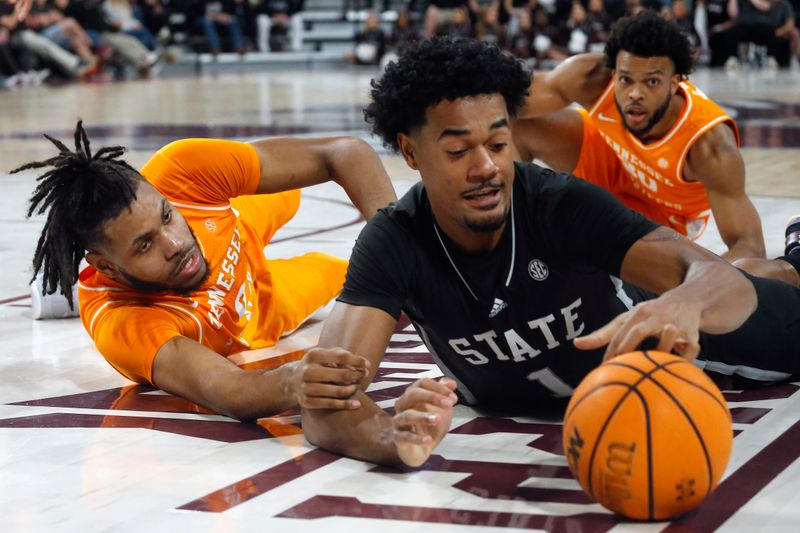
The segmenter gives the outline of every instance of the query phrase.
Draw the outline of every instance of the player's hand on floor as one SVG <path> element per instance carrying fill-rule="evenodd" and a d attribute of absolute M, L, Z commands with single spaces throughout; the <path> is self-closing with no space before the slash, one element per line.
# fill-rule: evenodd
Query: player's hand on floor
<path fill-rule="evenodd" d="M 424 463 L 438 444 L 449 430 L 452 419 L 452 409 L 458 400 L 454 392 L 457 384 L 452 380 L 447 378 L 436 380 L 425 378 L 412 384 L 395 403 L 396 413 L 392 420 L 394 440 L 400 458 L 404 464 L 415 467 Z"/>
<path fill-rule="evenodd" d="M 649 337 L 658 338 L 657 350 L 674 353 L 692 361 L 699 355 L 699 330 L 701 315 L 700 310 L 676 297 L 666 294 L 659 298 L 638 304 L 632 309 L 620 315 L 604 326 L 590 334 L 574 339 L 575 346 L 580 349 L 589 350 L 607 345 L 604 357 L 604 361 L 621 354 L 637 350 L 642 342 Z"/>
<path fill-rule="evenodd" d="M 292 364 L 284 384 L 284 389 L 302 408 L 317 409 L 357 409 L 361 405 L 353 397 L 359 389 L 359 383 L 368 373 L 370 364 L 366 359 L 339 348 L 313 348 L 307 352 L 303 359 Z"/>

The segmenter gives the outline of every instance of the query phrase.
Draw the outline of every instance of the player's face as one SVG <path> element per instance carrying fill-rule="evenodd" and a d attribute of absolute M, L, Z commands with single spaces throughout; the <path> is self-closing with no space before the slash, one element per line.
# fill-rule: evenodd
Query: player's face
<path fill-rule="evenodd" d="M 499 93 L 443 101 L 427 110 L 425 124 L 409 136 L 399 134 L 401 150 L 409 166 L 418 170 L 422 177 L 438 223 L 453 240 L 469 249 L 468 242 L 477 238 L 487 237 L 491 241 L 502 233 L 510 206 L 514 170 L 511 149 L 511 132 L 505 100 Z"/>
<path fill-rule="evenodd" d="M 626 128 L 637 137 L 642 138 L 656 126 L 663 119 L 669 108 L 673 96 L 677 91 L 680 76 L 674 73 L 674 66 L 671 58 L 661 56 L 645 58 L 637 56 L 625 51 L 620 51 L 617 57 L 614 78 L 615 101 Z"/>
<path fill-rule="evenodd" d="M 197 289 L 208 276 L 209 268 L 188 225 L 179 212 L 148 182 L 140 182 L 137 192 L 137 199 L 116 218 L 108 222 L 105 227 L 106 240 L 100 245 L 100 250 L 87 255 L 87 260 L 99 270 L 116 281 L 140 290 L 149 292 L 172 290 L 184 293 Z"/>

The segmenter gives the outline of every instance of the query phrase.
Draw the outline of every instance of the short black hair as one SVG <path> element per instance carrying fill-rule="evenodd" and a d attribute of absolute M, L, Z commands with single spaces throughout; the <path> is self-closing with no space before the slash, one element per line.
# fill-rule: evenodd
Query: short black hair
<path fill-rule="evenodd" d="M 453 100 L 475 95 L 500 93 L 504 97 L 509 114 L 513 117 L 524 104 L 530 84 L 530 74 L 524 70 L 520 62 L 514 58 L 501 52 L 496 46 L 471 39 L 444 37 L 438 37 L 412 45 L 396 62 L 389 63 L 380 79 L 371 81 L 371 102 L 364 111 L 365 120 L 372 126 L 372 132 L 381 138 L 386 146 L 398 151 L 397 133 L 408 133 L 424 124 L 427 110 L 444 100 Z"/>
<path fill-rule="evenodd" d="M 33 260 L 33 281 L 43 270 L 43 294 L 53 294 L 58 288 L 72 306 L 72 286 L 77 282 L 80 263 L 86 252 L 105 240 L 104 223 L 117 217 L 135 201 L 138 186 L 144 178 L 133 167 L 118 158 L 125 150 L 120 146 L 103 147 L 92 155 L 88 137 L 80 120 L 74 132 L 75 153 L 54 137 L 44 134 L 59 150 L 59 154 L 45 161 L 31 162 L 10 172 L 14 173 L 29 169 L 54 167 L 37 178 L 38 183 L 30 200 L 27 216 L 47 213 L 46 221 L 38 242 Z"/>
<path fill-rule="evenodd" d="M 689 38 L 681 28 L 673 21 L 668 21 L 652 10 L 645 10 L 640 13 L 620 18 L 613 27 L 605 46 L 605 53 L 607 66 L 612 69 L 616 68 L 617 55 L 621 51 L 625 51 L 640 57 L 669 57 L 673 62 L 675 69 L 675 73 L 684 78 L 688 77 L 693 68 L 692 49 Z"/>

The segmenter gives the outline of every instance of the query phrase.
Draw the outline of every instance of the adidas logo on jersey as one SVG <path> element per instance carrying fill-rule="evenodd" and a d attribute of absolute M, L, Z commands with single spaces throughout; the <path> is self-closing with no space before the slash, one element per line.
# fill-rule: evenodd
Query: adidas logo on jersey
<path fill-rule="evenodd" d="M 489 318 L 494 318 L 497 314 L 508 306 L 506 302 L 498 298 L 495 298 L 492 308 L 489 314 Z"/>

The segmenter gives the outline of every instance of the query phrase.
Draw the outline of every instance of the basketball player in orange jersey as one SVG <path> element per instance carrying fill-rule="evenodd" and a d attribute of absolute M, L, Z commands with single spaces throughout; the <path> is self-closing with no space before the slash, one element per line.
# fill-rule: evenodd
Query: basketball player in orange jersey
<path fill-rule="evenodd" d="M 123 147 L 105 147 L 92 154 L 87 135 L 79 121 L 75 134 L 75 152 L 48 136 L 61 152 L 47 161 L 30 163 L 18 169 L 54 167 L 42 175 L 31 199 L 29 213 L 47 213 L 47 219 L 34 256 L 34 277 L 41 272 L 47 294 L 59 289 L 72 304 L 71 287 L 79 281 L 80 314 L 84 326 L 107 361 L 124 376 L 138 383 L 149 383 L 220 413 L 244 420 L 275 414 L 293 406 L 350 408 L 356 406 L 349 398 L 366 368 L 362 358 L 336 350 L 311 350 L 305 358 L 268 371 L 243 371 L 224 356 L 252 348 L 270 346 L 340 292 L 348 261 L 316 252 L 289 259 L 266 260 L 264 248 L 275 232 L 296 214 L 300 199 L 300 188 L 327 181 L 337 181 L 366 219 L 396 198 L 378 155 L 363 141 L 353 138 L 299 139 L 266 139 L 248 143 L 208 139 L 184 139 L 161 148 L 139 172 L 120 159 Z M 84 256 L 89 266 L 79 273 L 78 268 Z"/>
<path fill-rule="evenodd" d="M 651 219 L 693 239 L 703 233 L 712 212 L 728 251 L 722 256 L 730 261 L 745 257 L 764 257 L 765 251 L 759 216 L 745 192 L 745 167 L 738 149 L 738 133 L 733 118 L 686 79 L 692 68 L 690 43 L 679 28 L 650 10 L 637 15 L 624 17 L 616 23 L 606 44 L 605 54 L 582 54 L 569 59 L 550 72 L 534 75 L 526 105 L 515 125 L 515 141 L 522 160 L 540 159 L 555 170 L 568 172 L 606 188 L 627 205 Z M 580 104 L 584 109 L 562 109 L 572 103 Z"/>

